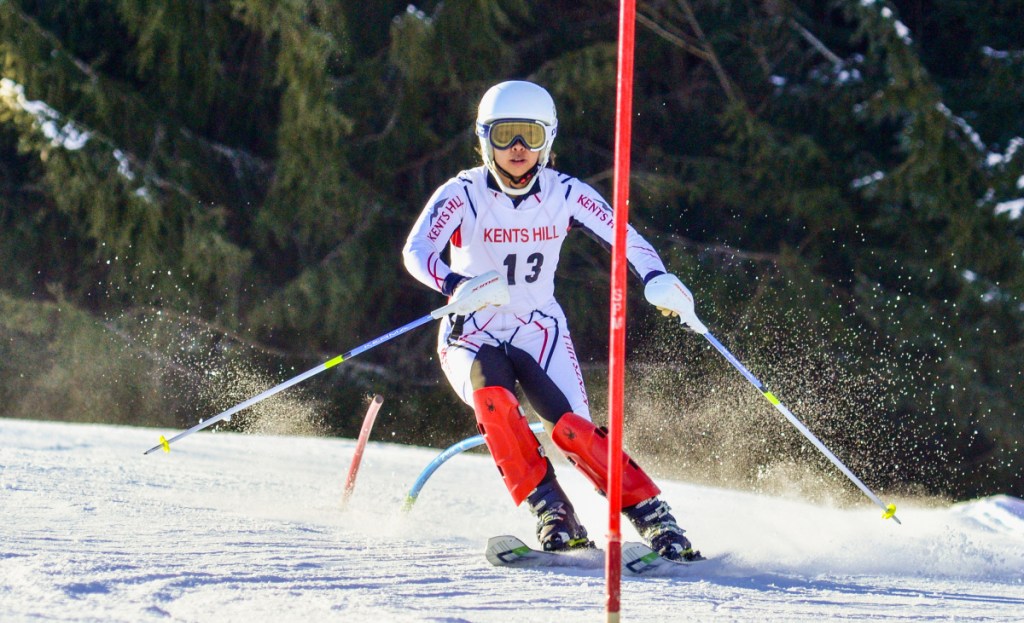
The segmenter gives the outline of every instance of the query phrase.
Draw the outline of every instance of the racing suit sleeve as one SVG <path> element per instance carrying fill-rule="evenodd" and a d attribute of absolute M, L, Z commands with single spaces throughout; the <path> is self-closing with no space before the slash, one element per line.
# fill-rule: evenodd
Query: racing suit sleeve
<path fill-rule="evenodd" d="M 612 247 L 614 239 L 614 217 L 612 208 L 595 189 L 575 178 L 565 181 L 569 186 L 567 199 L 570 203 L 571 226 L 580 228 L 608 249 Z M 626 255 L 631 268 L 645 283 L 656 276 L 667 272 L 662 260 L 651 244 L 631 226 L 627 224 Z"/>
<path fill-rule="evenodd" d="M 409 234 L 403 249 L 403 259 L 405 267 L 414 278 L 437 291 L 450 296 L 455 287 L 464 277 L 452 271 L 449 265 L 442 259 L 442 255 L 452 236 L 461 225 L 463 212 L 467 203 L 462 195 L 464 191 L 462 185 L 453 179 L 439 188 L 428 201 Z"/>

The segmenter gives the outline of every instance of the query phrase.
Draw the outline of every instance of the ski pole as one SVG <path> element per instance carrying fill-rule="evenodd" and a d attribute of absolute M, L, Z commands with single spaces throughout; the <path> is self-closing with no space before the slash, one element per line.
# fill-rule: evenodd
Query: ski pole
<path fill-rule="evenodd" d="M 760 381 L 713 335 L 704 327 L 699 327 L 704 329 L 702 334 L 725 358 L 738 371 L 781 413 L 817 448 L 871 500 L 883 510 L 883 519 L 892 519 L 898 524 L 902 524 L 896 514 L 896 504 L 886 505 L 811 432 L 772 392 L 768 391 Z"/>
<path fill-rule="evenodd" d="M 678 316 L 681 323 L 703 336 L 781 413 L 846 476 L 870 499 L 883 510 L 883 519 L 893 519 L 897 524 L 901 524 L 900 520 L 895 516 L 896 510 L 895 504 L 886 505 L 854 474 L 783 404 L 718 340 L 698 318 L 695 312 L 693 294 L 673 275 L 665 273 L 650 279 L 645 286 L 645 298 L 664 313 Z"/>
<path fill-rule="evenodd" d="M 439 319 L 449 314 L 465 315 L 488 305 L 500 305 L 509 302 L 509 293 L 506 281 L 495 270 L 467 281 L 459 287 L 459 298 L 447 305 L 437 309 L 422 317 L 372 340 L 234 406 L 176 435 L 170 439 L 161 436 L 158 444 L 143 453 L 149 454 L 161 448 L 166 452 L 170 452 L 170 444 L 210 426 L 222 420 L 229 420 L 236 413 L 360 354 L 435 319 Z"/>

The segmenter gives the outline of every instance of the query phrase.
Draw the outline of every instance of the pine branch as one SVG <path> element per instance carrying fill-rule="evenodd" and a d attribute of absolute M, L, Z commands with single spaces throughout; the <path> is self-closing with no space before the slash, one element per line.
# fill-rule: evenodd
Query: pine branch
<path fill-rule="evenodd" d="M 661 18 L 660 21 L 656 19 L 662 17 L 658 15 L 653 18 L 648 16 L 643 13 L 643 9 L 652 10 L 649 6 L 641 6 L 641 10 L 637 12 L 636 18 L 639 23 L 647 28 L 663 39 L 685 51 L 706 61 L 709 61 L 711 55 L 703 48 L 688 41 L 684 34 L 676 32 L 669 32 L 668 27 L 672 24 L 667 20 Z"/>
<path fill-rule="evenodd" d="M 688 21 L 701 43 L 703 48 L 708 55 L 708 61 L 711 65 L 727 97 L 732 104 L 741 100 L 736 93 L 732 82 L 721 63 L 710 41 L 705 34 L 698 21 L 689 0 L 678 0 L 679 4 L 684 12 Z"/>
<path fill-rule="evenodd" d="M 792 28 L 798 32 L 807 42 L 833 64 L 838 66 L 843 64 L 843 60 L 826 46 L 806 28 L 801 25 L 792 18 L 789 22 Z"/>

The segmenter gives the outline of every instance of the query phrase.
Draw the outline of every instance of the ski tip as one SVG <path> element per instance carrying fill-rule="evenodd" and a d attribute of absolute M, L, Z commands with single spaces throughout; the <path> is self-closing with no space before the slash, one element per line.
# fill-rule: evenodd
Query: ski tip
<path fill-rule="evenodd" d="M 525 546 L 525 543 L 520 539 L 513 535 L 498 535 L 488 538 L 487 543 L 488 548 L 496 547 L 504 545 L 515 546 L 513 547 Z"/>
<path fill-rule="evenodd" d="M 689 573 L 688 568 L 693 565 L 708 560 L 697 551 L 693 551 L 691 557 L 682 559 L 669 559 L 662 556 L 643 543 L 635 542 L 627 542 L 622 545 L 622 559 L 624 572 L 629 575 L 638 576 L 684 575 Z"/>
<path fill-rule="evenodd" d="M 485 557 L 493 566 L 510 566 L 527 562 L 539 554 L 532 550 L 517 537 L 510 535 L 500 535 L 489 538 L 485 550 Z"/>

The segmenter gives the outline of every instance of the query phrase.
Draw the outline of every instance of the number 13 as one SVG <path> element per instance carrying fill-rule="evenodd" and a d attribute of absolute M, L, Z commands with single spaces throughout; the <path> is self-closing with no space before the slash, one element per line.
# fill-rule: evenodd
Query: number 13
<path fill-rule="evenodd" d="M 539 277 L 544 260 L 544 256 L 540 253 L 533 253 L 526 258 L 526 261 L 532 270 L 529 274 L 524 277 L 524 281 L 528 283 L 536 282 Z M 508 254 L 503 263 L 507 268 L 507 281 L 510 286 L 516 284 L 516 268 L 518 256 L 515 254 Z"/>

